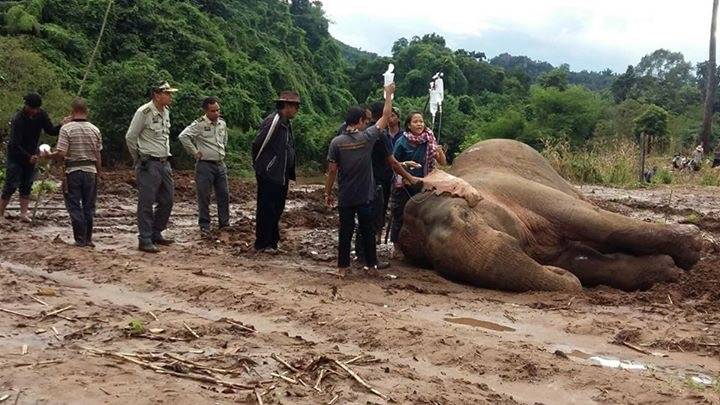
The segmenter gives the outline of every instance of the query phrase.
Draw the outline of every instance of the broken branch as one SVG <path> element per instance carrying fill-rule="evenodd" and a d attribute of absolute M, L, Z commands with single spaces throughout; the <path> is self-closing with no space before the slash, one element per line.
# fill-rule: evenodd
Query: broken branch
<path fill-rule="evenodd" d="M 274 353 L 271 355 L 271 359 L 272 358 L 280 363 L 291 371 L 298 374 L 299 370 L 298 369 L 292 366 L 284 360 L 278 355 Z"/>
<path fill-rule="evenodd" d="M 343 363 L 335 359 L 332 361 L 344 370 L 354 379 L 360 384 L 366 388 L 371 392 L 376 395 L 386 400 L 389 398 L 371 386 L 360 377 L 347 366 Z"/>

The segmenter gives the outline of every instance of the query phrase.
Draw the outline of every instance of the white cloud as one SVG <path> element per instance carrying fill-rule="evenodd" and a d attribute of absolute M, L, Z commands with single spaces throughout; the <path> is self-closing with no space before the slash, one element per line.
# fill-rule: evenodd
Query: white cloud
<path fill-rule="evenodd" d="M 712 1 L 708 0 L 661 1 L 657 0 L 607 0 L 603 1 L 577 0 L 484 0 L 472 1 L 450 0 L 437 1 L 399 0 L 365 0 L 361 2 L 345 0 L 323 0 L 327 15 L 336 23 L 331 26 L 331 33 L 337 38 L 354 46 L 382 54 L 389 54 L 393 42 L 400 36 L 410 37 L 435 31 L 444 36 L 451 47 L 472 45 L 477 50 L 485 51 L 489 56 L 506 51 L 512 54 L 524 54 L 536 59 L 544 59 L 556 64 L 569 61 L 576 68 L 601 69 L 608 66 L 619 71 L 627 64 L 636 64 L 642 56 L 661 47 L 685 53 L 686 58 L 696 62 L 706 59 Z M 603 66 L 603 57 L 609 58 Z"/>

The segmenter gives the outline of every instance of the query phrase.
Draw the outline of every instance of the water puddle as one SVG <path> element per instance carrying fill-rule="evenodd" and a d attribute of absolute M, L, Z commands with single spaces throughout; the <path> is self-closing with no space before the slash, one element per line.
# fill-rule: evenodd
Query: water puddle
<path fill-rule="evenodd" d="M 682 367 L 668 366 L 662 366 L 648 363 L 646 364 L 630 360 L 624 360 L 608 355 L 589 354 L 576 348 L 564 345 L 560 345 L 550 349 L 556 354 L 560 354 L 572 358 L 581 363 L 608 368 L 642 372 L 646 371 L 653 372 L 658 372 L 676 378 L 689 381 L 700 386 L 711 387 L 718 383 L 717 379 L 694 369 Z"/>
<path fill-rule="evenodd" d="M 510 327 L 487 321 L 480 320 L 472 318 L 444 318 L 445 321 L 451 323 L 464 325 L 486 329 L 494 331 L 507 332 L 513 332 L 517 330 Z"/>
<path fill-rule="evenodd" d="M 611 368 L 617 368 L 625 370 L 645 370 L 648 368 L 643 364 L 630 361 L 620 360 L 615 358 L 600 356 L 593 356 L 588 359 L 591 363 L 604 367 Z"/>

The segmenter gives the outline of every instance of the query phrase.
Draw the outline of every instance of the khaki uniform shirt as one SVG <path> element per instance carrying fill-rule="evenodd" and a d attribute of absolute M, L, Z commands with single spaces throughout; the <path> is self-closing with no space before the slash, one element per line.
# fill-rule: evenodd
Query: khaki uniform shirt
<path fill-rule="evenodd" d="M 97 154 L 102 150 L 102 143 L 100 131 L 96 126 L 85 120 L 75 120 L 66 124 L 61 127 L 56 150 L 65 152 L 66 169 L 65 173 L 70 173 L 74 171 L 83 171 L 93 173 L 97 173 L 95 163 L 91 163 L 79 165 L 72 165 L 73 162 L 95 162 L 97 158 Z"/>
<path fill-rule="evenodd" d="M 150 156 L 160 158 L 165 158 L 171 156 L 169 143 L 170 125 L 169 108 L 166 106 L 162 112 L 158 110 L 152 101 L 150 101 L 139 108 L 134 115 L 129 128 L 126 134 L 126 142 L 131 156 L 136 163 L 143 156 Z"/>
<path fill-rule="evenodd" d="M 228 142 L 227 127 L 225 122 L 221 117 L 214 123 L 204 115 L 183 130 L 179 137 L 179 139 L 189 154 L 194 157 L 197 152 L 202 152 L 201 160 L 220 161 L 224 160 L 226 147 Z"/>

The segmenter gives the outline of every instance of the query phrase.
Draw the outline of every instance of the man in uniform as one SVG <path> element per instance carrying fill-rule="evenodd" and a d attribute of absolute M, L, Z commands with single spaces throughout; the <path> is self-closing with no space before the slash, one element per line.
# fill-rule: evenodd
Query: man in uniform
<path fill-rule="evenodd" d="M 257 184 L 256 235 L 254 246 L 256 251 L 274 254 L 278 252 L 279 244 L 279 222 L 284 209 L 290 180 L 295 180 L 295 158 L 296 154 L 292 127 L 290 121 L 298 114 L 300 103 L 299 95 L 293 91 L 282 91 L 276 101 L 276 111 L 264 119 L 252 145 L 253 166 L 256 174 Z"/>
<path fill-rule="evenodd" d="M 220 116 L 220 107 L 218 99 L 214 97 L 208 97 L 203 100 L 202 105 L 205 114 L 183 130 L 178 137 L 188 153 L 196 158 L 196 187 L 199 216 L 198 222 L 202 236 L 208 236 L 210 229 L 210 218 L 209 209 L 211 189 L 214 189 L 217 200 L 219 227 L 223 228 L 229 226 L 229 199 L 227 169 L 224 161 L 228 139 L 226 123 Z"/>
<path fill-rule="evenodd" d="M 137 217 L 139 236 L 139 250 L 151 253 L 160 252 L 156 245 L 169 245 L 175 241 L 163 237 L 162 233 L 167 227 L 173 205 L 174 189 L 171 167 L 167 157 L 171 156 L 169 143 L 170 125 L 169 106 L 172 101 L 172 94 L 178 90 L 163 82 L 152 89 L 152 100 L 138 108 L 134 115 L 126 135 L 127 146 L 134 163 L 138 193 Z M 157 208 L 152 207 L 157 202 Z"/>
<path fill-rule="evenodd" d="M 4 213 L 12 195 L 19 189 L 20 201 L 20 219 L 25 222 L 31 222 L 28 214 L 29 200 L 36 171 L 36 164 L 38 160 L 38 143 L 40 134 L 43 130 L 48 135 L 57 136 L 60 130 L 61 125 L 53 126 L 47 113 L 41 108 L 42 102 L 41 96 L 36 93 L 29 93 L 24 98 L 24 107 L 16 113 L 10 124 L 10 133 L 7 151 L 5 181 L 0 198 L 0 221 L 4 221 Z"/>
<path fill-rule="evenodd" d="M 102 143 L 100 130 L 87 120 L 88 110 L 85 100 L 77 97 L 72 104 L 72 121 L 62 126 L 59 135 L 56 151 L 48 155 L 58 160 L 64 160 L 66 177 L 64 184 L 64 192 L 65 202 L 71 221 L 75 243 L 79 247 L 95 247 L 92 241 L 93 225 L 97 192 L 97 180 L 100 176 L 102 163 L 101 158 Z"/>

